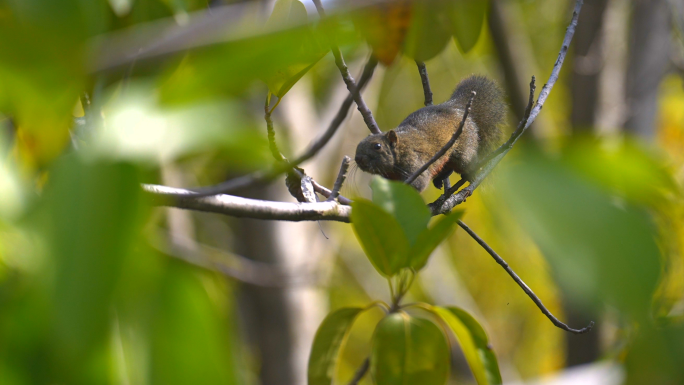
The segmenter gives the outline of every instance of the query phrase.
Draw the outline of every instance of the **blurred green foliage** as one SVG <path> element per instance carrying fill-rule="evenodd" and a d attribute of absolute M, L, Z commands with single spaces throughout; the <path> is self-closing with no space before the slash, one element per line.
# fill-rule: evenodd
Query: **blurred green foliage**
<path fill-rule="evenodd" d="M 188 28 L 212 13 L 205 0 L 0 0 L 0 339 L 0 384 L 246 384 L 258 364 L 248 365 L 250 347 L 239 327 L 235 285 L 224 277 L 172 259 L 151 247 L 159 229 L 167 230 L 166 217 L 151 207 L 138 184 L 159 181 L 166 166 L 179 167 L 189 184 L 208 184 L 271 165 L 261 116 L 267 91 L 284 100 L 301 79 L 311 80 L 317 108 L 322 110 L 342 82 L 328 52 L 331 41 L 338 43 L 351 66 L 371 48 L 386 67 L 378 72 L 373 110 L 383 130 L 397 125 L 407 114 L 422 106 L 422 90 L 413 60 L 426 60 L 436 101 L 444 100 L 460 78 L 473 72 L 501 73 L 487 28 L 488 1 L 408 2 L 352 11 L 332 10 L 330 23 L 321 23 L 299 0 L 277 0 L 268 20 L 260 6 L 247 3 L 239 16 L 210 31 Z M 682 197 L 684 94 L 678 76 L 664 82 L 660 103 L 658 148 L 647 148 L 627 138 L 568 138 L 568 86 L 562 77 L 542 113 L 553 128 L 548 141 L 516 147 L 493 180 L 467 201 L 465 219 L 501 254 L 562 320 L 562 302 L 617 316 L 599 321 L 620 330 L 607 338 L 606 357 L 624 365 L 628 384 L 684 382 L 682 315 L 684 228 Z M 372 370 L 377 384 L 417 378 L 416 383 L 443 383 L 449 375 L 450 337 L 455 337 L 476 383 L 501 383 L 498 362 L 526 379 L 559 370 L 563 364 L 564 333 L 555 329 L 485 253 L 454 227 L 462 212 L 431 220 L 423 200 L 409 187 L 374 178 L 371 199 L 354 201 L 353 227 L 333 227 L 332 235 L 342 240 L 334 276 L 325 290 L 335 311 L 322 324 L 310 361 L 310 384 L 349 378 L 365 356 L 373 355 Z M 539 79 L 548 75 L 566 26 L 568 2 L 515 1 L 507 2 L 518 11 L 520 33 L 529 38 Z M 410 276 L 407 269 L 421 270 L 405 300 L 469 306 L 429 308 L 433 315 L 416 312 L 386 316 L 359 307 L 374 300 L 368 281 L 385 288 L 387 276 L 396 285 Z M 431 269 L 439 256 L 458 272 L 440 271 L 447 288 L 431 289 Z M 451 378 L 467 383 L 469 373 L 452 373 Z M 360 279 L 353 263 L 373 274 Z M 364 129 L 350 128 L 356 144 Z M 424 198 L 434 198 L 438 191 L 430 189 Z M 340 151 L 354 151 L 346 142 Z M 205 229 L 193 235 L 208 238 Z M 451 289 L 464 286 L 466 295 Z"/>

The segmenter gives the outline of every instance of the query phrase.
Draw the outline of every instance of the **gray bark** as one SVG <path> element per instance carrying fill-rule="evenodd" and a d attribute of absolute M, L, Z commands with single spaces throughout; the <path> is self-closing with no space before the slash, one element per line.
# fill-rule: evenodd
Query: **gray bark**
<path fill-rule="evenodd" d="M 624 124 L 624 131 L 652 141 L 656 133 L 654 122 L 657 110 L 657 94 L 658 88 L 667 68 L 671 43 L 671 20 L 670 9 L 666 0 L 633 0 L 632 23 L 630 32 L 628 66 L 627 70 L 626 87 L 627 118 Z"/>

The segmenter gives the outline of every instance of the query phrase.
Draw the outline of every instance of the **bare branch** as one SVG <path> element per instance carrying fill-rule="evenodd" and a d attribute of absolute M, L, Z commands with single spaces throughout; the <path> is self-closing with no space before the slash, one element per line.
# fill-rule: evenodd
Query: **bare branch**
<path fill-rule="evenodd" d="M 511 136 L 507 142 L 495 151 L 496 155 L 484 165 L 473 181 L 468 186 L 457 193 L 456 195 L 450 196 L 446 193 L 434 202 L 429 205 L 432 211 L 433 215 L 441 214 L 450 212 L 455 206 L 463 202 L 466 198 L 470 196 L 473 192 L 498 164 L 501 160 L 510 150 L 516 142 L 536 119 L 557 80 L 576 28 L 580 11 L 583 4 L 583 0 L 576 0 L 575 6 L 571 22 L 567 29 L 558 57 L 555 63 L 548 81 L 541 90 L 537 103 L 531 110 L 530 114 L 523 119 L 518 128 Z M 531 84 L 532 89 L 534 86 L 534 78 Z M 529 104 L 527 108 L 532 108 Z"/>
<path fill-rule="evenodd" d="M 346 117 L 351 106 L 354 101 L 351 93 L 345 100 L 331 123 L 323 135 L 310 144 L 309 148 L 301 155 L 295 159 L 292 163 L 296 165 L 300 164 L 316 155 L 316 153 L 326 145 L 336 132 Z M 365 87 L 370 80 L 378 63 L 376 58 L 372 55 L 371 55 L 364 67 L 363 72 L 358 83 L 358 89 L 361 90 Z"/>
<path fill-rule="evenodd" d="M 330 195 L 327 197 L 327 201 L 334 201 L 337 197 L 344 181 L 346 178 L 349 167 L 351 160 L 348 156 L 344 156 L 337 178 Z"/>
<path fill-rule="evenodd" d="M 339 48 L 335 43 L 331 41 L 331 50 L 335 59 L 336 64 L 348 89 L 357 105 L 357 107 L 371 133 L 376 134 L 382 133 L 379 128 L 373 117 L 372 113 L 364 101 L 354 80 L 349 71 Z M 325 19 L 325 10 L 324 10 L 320 0 L 313 0 L 313 1 L 321 19 Z"/>
<path fill-rule="evenodd" d="M 232 216 L 259 219 L 293 221 L 310 221 L 325 220 L 345 222 L 350 222 L 351 207 L 343 205 L 335 201 L 312 203 L 296 203 L 280 202 L 250 199 L 224 194 L 206 197 L 197 198 L 191 191 L 164 186 L 143 184 L 143 190 L 150 194 L 153 199 L 153 203 L 157 205 L 208 212 L 218 213 Z"/>
<path fill-rule="evenodd" d="M 411 183 L 419 176 L 425 171 L 436 161 L 446 153 L 454 144 L 462 132 L 464 126 L 470 111 L 473 100 L 476 96 L 476 92 L 472 90 L 472 95 L 466 106 L 462 119 L 457 129 L 447 143 L 426 163 L 406 179 L 404 183 L 409 184 Z"/>
<path fill-rule="evenodd" d="M 416 61 L 417 66 L 419 71 L 422 83 L 424 94 L 424 105 L 429 106 L 433 104 L 433 96 L 430 85 L 427 70 L 425 64 L 422 62 Z"/>
<path fill-rule="evenodd" d="M 319 184 L 314 180 L 312 180 L 312 183 L 316 192 L 322 195 L 327 198 L 331 197 L 332 191 L 323 186 Z M 345 205 L 351 205 L 352 201 L 348 198 L 345 197 L 341 195 L 337 195 L 337 200 L 340 204 Z"/>
<path fill-rule="evenodd" d="M 459 220 L 457 224 L 462 228 L 481 246 L 494 258 L 496 262 L 504 268 L 504 269 L 523 290 L 533 301 L 541 311 L 557 327 L 572 333 L 579 334 L 583 334 L 589 332 L 594 325 L 593 321 L 586 327 L 579 329 L 575 329 L 571 328 L 559 320 L 547 309 L 536 295 L 519 277 L 499 255 L 483 240 L 463 222 Z"/>

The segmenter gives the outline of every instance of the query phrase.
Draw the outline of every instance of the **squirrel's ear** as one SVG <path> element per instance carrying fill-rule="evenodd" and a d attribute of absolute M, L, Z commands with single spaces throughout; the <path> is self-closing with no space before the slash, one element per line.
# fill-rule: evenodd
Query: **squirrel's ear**
<path fill-rule="evenodd" d="M 396 132 L 393 130 L 389 130 L 386 135 L 391 145 L 396 145 L 398 138 Z"/>

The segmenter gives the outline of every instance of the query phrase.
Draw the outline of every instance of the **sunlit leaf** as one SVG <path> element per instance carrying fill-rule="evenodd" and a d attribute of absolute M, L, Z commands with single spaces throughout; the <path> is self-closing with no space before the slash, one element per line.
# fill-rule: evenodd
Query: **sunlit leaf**
<path fill-rule="evenodd" d="M 487 385 L 502 384 L 502 380 L 498 365 L 498 361 L 495 354 L 490 345 L 488 337 L 482 326 L 468 313 L 462 309 L 455 307 L 439 308 L 441 307 L 432 307 L 433 311 L 447 324 L 457 339 L 472 371 L 479 385 Z"/>
<path fill-rule="evenodd" d="M 466 53 L 470 51 L 476 44 L 481 33 L 484 20 L 488 7 L 489 0 L 456 0 L 449 2 L 448 13 L 450 21 L 449 25 L 461 52 Z"/>
<path fill-rule="evenodd" d="M 338 359 L 341 347 L 350 331 L 355 318 L 365 309 L 361 308 L 343 308 L 329 314 L 318 328 L 314 340 L 309 359 L 308 370 L 308 385 L 327 385 L 332 384 L 335 369 Z"/>
<path fill-rule="evenodd" d="M 436 56 L 445 48 L 451 37 L 451 32 L 447 25 L 448 22 L 442 4 L 435 1 L 419 1 L 413 3 L 411 23 L 404 46 L 404 53 L 409 57 L 422 62 L 426 61 Z"/>
<path fill-rule="evenodd" d="M 299 73 L 305 68 L 320 59 L 321 51 L 310 50 L 304 43 L 308 42 L 312 44 L 310 27 L 306 25 L 282 31 L 268 32 L 249 37 L 229 41 L 223 44 L 218 44 L 188 53 L 180 65 L 169 66 L 170 71 L 161 88 L 163 100 L 170 103 L 177 103 L 227 95 L 233 95 L 242 91 L 258 79 L 280 79 L 271 83 L 276 90 L 273 94 L 283 94 L 280 90 L 290 77 Z M 310 56 L 307 52 L 313 52 Z M 281 76 L 277 75 L 280 70 Z"/>
<path fill-rule="evenodd" d="M 410 266 L 417 271 L 423 268 L 427 262 L 432 252 L 438 247 L 441 242 L 453 232 L 457 222 L 463 216 L 463 211 L 458 210 L 446 216 L 441 216 L 437 221 L 433 227 L 424 229 L 419 235 L 415 243 L 409 253 Z"/>
<path fill-rule="evenodd" d="M 376 385 L 396 385 L 409 384 L 442 385 L 446 383 L 449 375 L 450 353 L 446 337 L 441 329 L 429 320 L 410 316 L 403 312 L 387 315 L 377 326 L 372 340 L 371 367 L 371 374 Z"/>
<path fill-rule="evenodd" d="M 361 199 L 357 199 L 352 204 L 352 212 L 351 217 L 353 229 L 366 255 L 379 273 L 387 277 L 394 276 L 401 268 L 406 266 L 406 258 L 409 245 L 403 230 L 397 221 L 388 213 L 371 202 Z"/>
<path fill-rule="evenodd" d="M 198 103 L 176 106 L 162 106 L 157 99 L 154 89 L 147 84 L 130 83 L 126 95 L 114 94 L 110 103 L 103 107 L 103 127 L 93 127 L 97 130 L 92 139 L 93 145 L 85 150 L 94 152 L 96 156 L 137 162 L 164 163 L 183 157 L 213 150 L 226 154 L 235 171 L 265 167 L 271 160 L 264 131 L 254 129 L 253 125 L 237 105 L 225 102 Z"/>
<path fill-rule="evenodd" d="M 316 40 L 314 35 L 311 31 L 305 38 L 300 41 L 300 51 L 301 57 L 299 62 L 280 68 L 265 78 L 270 91 L 276 96 L 280 98 L 284 96 L 299 79 L 303 76 L 327 53 L 328 49 Z M 278 0 L 275 4 L 274 9 L 267 23 L 268 28 L 281 27 L 291 25 L 297 25 L 306 24 L 307 20 L 307 11 L 303 4 L 298 0 Z"/>
<path fill-rule="evenodd" d="M 400 182 L 392 181 L 376 176 L 372 179 L 371 186 L 373 193 L 372 199 L 375 204 L 381 207 L 395 218 L 402 228 L 410 245 L 414 244 L 420 235 L 427 227 L 431 214 L 425 203 L 418 192 L 412 187 Z"/>

